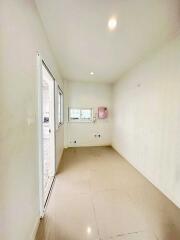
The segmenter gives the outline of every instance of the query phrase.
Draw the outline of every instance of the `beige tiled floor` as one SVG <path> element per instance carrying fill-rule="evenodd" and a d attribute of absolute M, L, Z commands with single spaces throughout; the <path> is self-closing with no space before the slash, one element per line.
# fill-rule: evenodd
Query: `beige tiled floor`
<path fill-rule="evenodd" d="M 118 240 L 180 240 L 180 210 L 162 194 L 127 162 L 110 147 L 93 147 L 91 148 L 72 148 L 65 150 L 59 171 L 48 206 L 46 215 L 40 225 L 38 233 L 37 240 Z"/>

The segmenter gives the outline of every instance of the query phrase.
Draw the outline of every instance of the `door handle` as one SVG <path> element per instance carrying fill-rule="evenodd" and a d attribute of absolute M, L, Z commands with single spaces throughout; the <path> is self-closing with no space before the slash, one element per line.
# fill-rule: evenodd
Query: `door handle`
<path fill-rule="evenodd" d="M 51 129 L 49 129 L 49 133 L 51 133 Z"/>

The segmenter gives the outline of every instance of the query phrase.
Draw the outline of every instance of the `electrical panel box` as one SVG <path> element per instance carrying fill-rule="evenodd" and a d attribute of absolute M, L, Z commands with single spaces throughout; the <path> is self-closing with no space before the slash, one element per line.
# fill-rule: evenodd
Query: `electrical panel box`
<path fill-rule="evenodd" d="M 108 116 L 108 111 L 107 107 L 98 107 L 98 118 L 101 119 L 106 119 Z"/>

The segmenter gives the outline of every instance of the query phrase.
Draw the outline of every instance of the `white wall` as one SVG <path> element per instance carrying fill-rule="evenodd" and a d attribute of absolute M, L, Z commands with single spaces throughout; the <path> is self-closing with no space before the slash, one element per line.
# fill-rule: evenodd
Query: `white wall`
<path fill-rule="evenodd" d="M 150 57 L 145 61 L 134 68 L 114 85 L 113 96 L 114 94 L 113 107 L 114 116 L 113 121 L 113 147 L 120 153 L 145 176 L 180 207 L 180 38 L 177 39 L 165 46 L 158 52 Z"/>
<path fill-rule="evenodd" d="M 66 101 L 66 133 L 66 146 L 92 146 L 111 145 L 111 118 L 112 110 L 111 106 L 112 88 L 111 84 L 94 83 L 66 81 L 65 84 L 65 95 L 67 96 Z M 102 120 L 98 120 L 94 123 L 73 123 L 67 122 L 68 118 L 68 107 L 93 108 L 94 113 L 97 112 L 97 108 L 100 106 L 104 106 L 108 108 L 109 114 L 109 118 Z M 95 138 L 93 135 L 97 133 L 101 134 L 101 138 Z M 78 142 L 75 144 L 72 142 L 76 140 Z"/>
<path fill-rule="evenodd" d="M 39 216 L 38 173 L 37 112 L 37 63 L 36 59 L 37 49 L 40 52 L 57 80 L 62 84 L 49 46 L 34 4 L 33 0 L 1 0 L 0 3 L 0 107 L 1 111 L 0 118 L 0 124 L 1 128 L 0 133 L 0 187 L 1 191 L 0 204 L 0 239 L 7 240 L 29 240 Z M 63 129 L 59 129 L 56 135 L 57 141 L 57 159 L 59 159 L 63 146 Z"/>

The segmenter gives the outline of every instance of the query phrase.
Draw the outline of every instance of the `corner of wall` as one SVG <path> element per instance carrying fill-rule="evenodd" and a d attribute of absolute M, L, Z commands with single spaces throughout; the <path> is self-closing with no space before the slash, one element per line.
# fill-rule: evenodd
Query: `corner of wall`
<path fill-rule="evenodd" d="M 34 227 L 32 233 L 30 237 L 30 240 L 35 240 L 36 238 L 36 236 L 40 222 L 40 218 L 38 217 L 35 222 Z"/>

